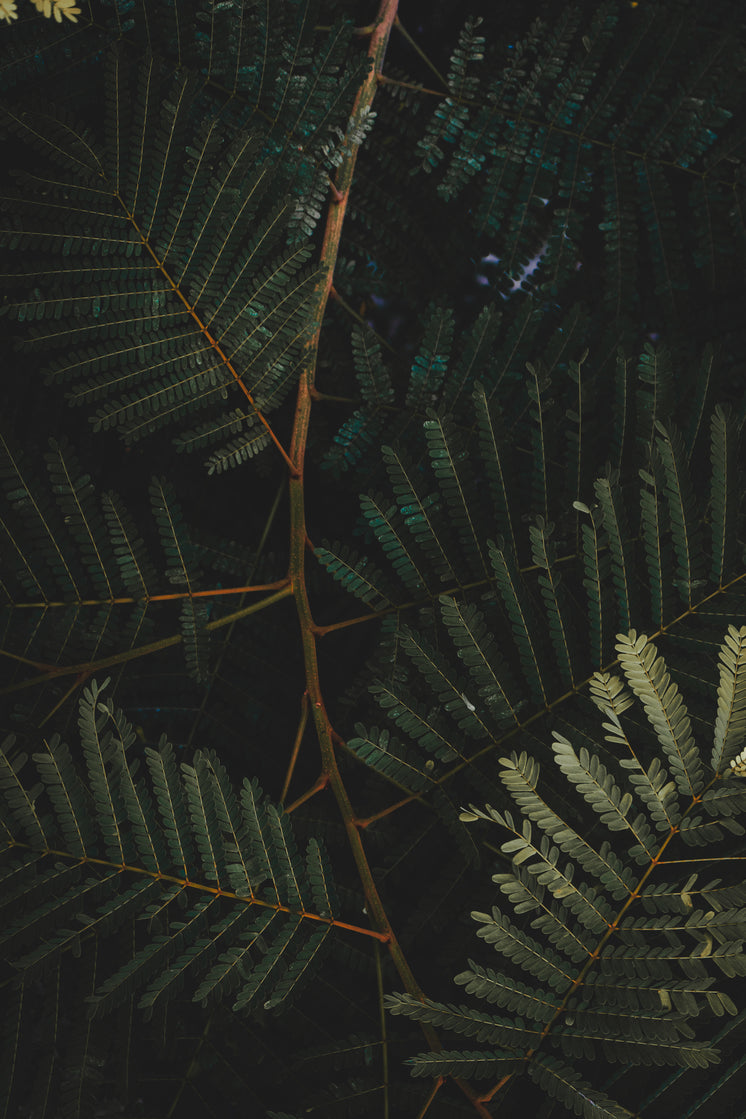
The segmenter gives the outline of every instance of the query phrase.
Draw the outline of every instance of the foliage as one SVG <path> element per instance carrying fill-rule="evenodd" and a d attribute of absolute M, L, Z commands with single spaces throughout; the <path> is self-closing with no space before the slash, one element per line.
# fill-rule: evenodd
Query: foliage
<path fill-rule="evenodd" d="M 81 9 L 75 5 L 75 0 L 31 0 L 36 10 L 47 18 L 54 18 L 58 24 L 62 22 L 63 17 L 74 23 L 77 22 L 77 17 L 81 14 Z M 3 0 L 0 4 L 0 18 L 8 24 L 19 17 L 15 0 Z"/>
<path fill-rule="evenodd" d="M 743 885 L 724 886 L 720 877 L 701 883 L 697 871 L 684 884 L 660 881 L 652 872 L 679 864 L 677 846 L 707 846 L 726 870 L 733 838 L 746 831 L 738 818 L 744 797 L 721 780 L 740 769 L 732 750 L 746 726 L 746 627 L 731 627 L 722 648 L 714 765 L 706 783 L 702 756 L 693 739 L 687 710 L 654 645 L 633 631 L 617 640 L 616 651 L 625 679 L 609 673 L 595 673 L 589 689 L 604 718 L 605 741 L 619 748 L 614 773 L 583 745 L 578 749 L 556 730 L 551 750 L 563 775 L 601 820 L 608 834 L 591 842 L 539 792 L 539 764 L 524 751 L 500 759 L 500 781 L 524 818 L 523 824 L 508 811 L 472 806 L 459 817 L 468 824 L 483 818 L 512 836 L 500 846 L 513 868 L 492 878 L 516 914 L 531 913 L 532 934 L 515 925 L 502 908 L 472 913 L 481 937 L 522 973 L 522 979 L 473 963 L 455 979 L 469 993 L 519 1016 L 507 1017 L 400 995 L 385 998 L 390 1012 L 434 1023 L 497 1047 L 487 1052 L 426 1053 L 412 1060 L 414 1076 L 464 1072 L 491 1080 L 524 1065 L 532 1079 L 578 1114 L 619 1116 L 632 1114 L 583 1079 L 577 1067 L 564 1065 L 545 1052 L 547 1042 L 568 1059 L 704 1067 L 717 1060 L 717 1052 L 695 1036 L 692 1022 L 703 1011 L 718 1015 L 738 1013 L 730 995 L 712 986 L 718 975 L 741 976 L 746 965 L 741 947 L 744 930 Z M 630 692 L 642 703 L 658 749 L 625 730 L 619 716 L 634 704 Z M 731 747 L 723 751 L 722 722 Z M 617 784 L 622 775 L 633 788 Z"/>
<path fill-rule="evenodd" d="M 727 1 L 508 5 L 463 15 L 440 3 L 422 13 L 328 0 L 94 0 L 18 20 L 5 30 L 0 131 L 15 164 L 0 172 L 5 411 L 0 426 L 0 809 L 3 928 L 2 1116 L 470 1115 L 699 1116 L 730 1113 L 743 1076 L 744 796 L 746 705 L 746 565 L 742 479 L 744 187 L 744 28 Z M 472 1003 L 447 1002 L 451 974 Z"/>

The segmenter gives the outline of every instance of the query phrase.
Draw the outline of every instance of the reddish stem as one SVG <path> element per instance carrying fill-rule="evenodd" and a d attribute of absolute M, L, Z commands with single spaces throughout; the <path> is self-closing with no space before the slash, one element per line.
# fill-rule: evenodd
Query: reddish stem
<path fill-rule="evenodd" d="M 284 804 L 297 760 L 299 754 L 300 746 L 307 723 L 309 709 L 308 700 L 308 694 L 305 690 L 301 702 L 301 715 L 282 791 L 280 798 L 280 803 Z"/>

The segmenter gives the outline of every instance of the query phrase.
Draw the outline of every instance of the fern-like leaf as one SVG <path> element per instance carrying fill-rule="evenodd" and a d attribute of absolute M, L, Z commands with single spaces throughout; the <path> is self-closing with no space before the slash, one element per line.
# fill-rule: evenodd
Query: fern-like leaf
<path fill-rule="evenodd" d="M 88 779 L 83 783 L 67 748 L 54 736 L 35 759 L 43 784 L 25 790 L 18 778 L 23 759 L 2 755 L 3 818 L 14 845 L 22 831 L 32 843 L 34 858 L 14 859 L 14 919 L 6 923 L 2 946 L 17 975 L 27 981 L 56 965 L 65 952 L 95 965 L 95 945 L 126 929 L 130 948 L 107 975 L 96 975 L 86 999 L 88 1017 L 102 1018 L 135 999 L 148 1017 L 191 980 L 197 1001 L 207 1002 L 237 991 L 236 1009 L 244 1009 L 262 993 L 266 1005 L 281 1009 L 310 976 L 333 924 L 337 903 L 331 868 L 321 844 L 312 838 L 303 859 L 297 851 L 289 816 L 264 803 L 259 788 L 245 783 L 240 804 L 226 773 L 214 754 L 196 752 L 192 765 L 177 766 L 171 745 L 163 738 L 158 749 L 145 748 L 152 792 L 136 781 L 128 753 L 136 737 L 129 723 L 94 681 L 81 698 L 79 723 Z M 32 805 L 46 791 L 52 814 L 41 818 Z M 92 819 L 102 834 L 104 858 L 98 857 Z M 268 877 L 274 885 L 260 901 L 256 894 Z M 148 922 L 144 936 L 133 935 L 136 922 Z M 195 899 L 189 895 L 195 886 L 203 892 Z"/>
<path fill-rule="evenodd" d="M 746 735 L 746 627 L 729 626 L 719 657 L 719 678 L 718 697 L 711 764 L 716 774 L 721 775 L 725 767 L 732 762 Z"/>
<path fill-rule="evenodd" d="M 574 644 L 574 638 L 570 627 L 567 600 L 561 585 L 561 577 L 555 564 L 555 550 L 550 538 L 554 528 L 553 524 L 546 524 L 540 516 L 535 524 L 530 527 L 533 561 L 541 570 L 538 580 L 548 619 L 552 643 L 554 647 L 563 680 L 573 687 L 574 681 L 572 651 Z"/>
<path fill-rule="evenodd" d="M 475 570 L 486 570 L 480 538 L 477 528 L 477 516 L 469 496 L 475 492 L 460 437 L 447 417 L 439 415 L 430 409 L 424 427 L 434 473 L 439 482 L 450 517 L 468 562 Z"/>
<path fill-rule="evenodd" d="M 613 474 L 611 477 L 598 479 L 594 484 L 595 493 L 602 511 L 603 523 L 608 539 L 612 560 L 611 564 L 613 581 L 616 592 L 617 614 L 621 628 L 626 630 L 630 627 L 634 603 L 631 574 L 634 566 L 631 559 L 629 541 L 630 535 L 617 477 Z"/>
<path fill-rule="evenodd" d="M 53 806 L 68 850 L 82 859 L 97 852 L 85 789 L 76 771 L 68 748 L 57 735 L 53 735 L 45 744 L 45 752 L 35 753 L 33 757 L 46 790 Z"/>
<path fill-rule="evenodd" d="M 375 610 L 384 610 L 390 608 L 392 603 L 384 576 L 366 556 L 360 557 L 351 549 L 336 542 L 330 545 L 325 541 L 324 546 L 315 549 L 314 554 L 320 563 L 336 581 L 352 594 Z"/>
<path fill-rule="evenodd" d="M 536 703 L 547 704 L 547 697 L 544 682 L 545 675 L 539 653 L 538 628 L 522 579 L 515 568 L 509 561 L 503 549 L 489 542 L 489 554 L 494 576 L 510 621 L 524 675 Z"/>
<path fill-rule="evenodd" d="M 401 530 L 402 519 L 395 505 L 387 505 L 380 493 L 372 496 L 361 496 L 361 507 L 363 514 L 378 538 L 395 572 L 410 589 L 416 592 L 424 588 L 427 584 L 418 562 Z"/>
<path fill-rule="evenodd" d="M 688 472 L 683 442 L 679 433 L 672 429 L 670 433 L 660 422 L 656 421 L 656 430 L 661 433 L 656 442 L 666 475 L 666 493 L 668 501 L 672 534 L 677 563 L 677 578 L 674 582 L 685 605 L 691 609 L 693 591 L 704 584 L 704 549 L 697 517 L 697 506 Z"/>
<path fill-rule="evenodd" d="M 440 599 L 443 620 L 461 659 L 469 670 L 469 674 L 477 689 L 476 694 L 486 705 L 497 722 L 509 721 L 518 722 L 514 706 L 509 697 L 518 693 L 507 666 L 500 655 L 494 638 L 489 634 L 483 616 L 474 606 L 464 606 L 451 596 L 442 595 Z"/>
<path fill-rule="evenodd" d="M 420 487 L 413 476 L 414 472 L 405 462 L 401 453 L 385 444 L 381 450 L 399 507 L 400 512 L 408 529 L 425 553 L 433 571 L 437 573 L 442 582 L 457 582 L 457 577 L 447 553 L 440 540 L 436 518 L 441 509 L 436 494 L 420 495 Z"/>
<path fill-rule="evenodd" d="M 187 880 L 193 867 L 193 852 L 183 788 L 171 745 L 163 735 L 157 750 L 146 747 L 146 758 L 161 819 L 161 824 L 168 846 L 172 867 Z"/>
<path fill-rule="evenodd" d="M 492 880 L 519 918 L 530 920 L 533 937 L 514 925 L 496 905 L 490 913 L 473 912 L 481 936 L 513 970 L 497 971 L 474 963 L 455 980 L 473 996 L 513 1012 L 510 1021 L 479 1010 L 396 994 L 385 1000 L 389 1010 L 502 1048 L 493 1067 L 486 1053 L 454 1052 L 411 1060 L 414 1075 L 455 1073 L 463 1069 L 510 1077 L 513 1071 L 499 1062 L 513 1055 L 542 1089 L 580 1115 L 621 1118 L 632 1114 L 583 1077 L 578 1062 L 599 1061 L 705 1068 L 719 1057 L 710 1043 L 696 1038 L 689 1022 L 706 1009 L 717 1014 L 737 1012 L 731 996 L 712 987 L 714 970 L 739 976 L 746 965 L 739 950 L 746 927 L 745 894 L 739 878 L 724 888 L 718 879 L 695 890 L 698 875 L 678 870 L 681 860 L 667 856 L 673 842 L 713 844 L 729 830 L 742 835 L 743 827 L 734 817 L 746 811 L 746 797 L 719 813 L 718 825 L 708 824 L 696 813 L 704 790 L 704 771 L 678 691 L 649 641 L 633 632 L 618 636 L 617 652 L 629 688 L 643 705 L 656 748 L 672 765 L 675 782 L 668 782 L 658 755 L 644 769 L 639 756 L 644 747 L 626 736 L 620 718 L 634 701 L 620 680 L 605 673 L 594 676 L 593 699 L 604 715 L 609 766 L 583 746 L 577 752 L 566 737 L 555 730 L 554 755 L 560 770 L 593 811 L 608 834 L 626 834 L 630 851 L 624 857 L 608 838 L 596 843 L 567 821 L 538 787 L 539 765 L 525 752 L 501 759 L 501 782 L 522 815 L 471 805 L 460 814 L 466 827 L 489 822 L 508 834 L 500 850 L 512 860 L 512 870 L 494 874 Z M 740 669 L 741 633 L 732 626 L 721 652 L 721 740 L 731 713 L 738 723 L 741 710 L 733 711 L 736 675 Z M 632 791 L 623 792 L 610 767 L 615 760 L 630 776 Z M 645 813 L 634 810 L 642 802 L 665 839 L 654 838 Z M 541 1046 L 530 1035 L 527 1020 L 540 1026 Z M 550 1053 L 552 1047 L 572 1063 L 563 1065 Z M 703 906 L 695 907 L 692 897 L 701 891 Z M 722 749 L 712 759 L 722 766 Z M 717 797 L 707 809 L 717 814 Z"/>
<path fill-rule="evenodd" d="M 418 793 L 426 787 L 429 781 L 425 768 L 426 763 L 420 763 L 410 756 L 411 754 L 396 738 L 392 738 L 388 730 L 375 727 L 368 729 L 361 723 L 355 723 L 357 736 L 347 740 L 347 747 L 351 752 L 372 769 L 397 784 L 409 793 Z"/>
<path fill-rule="evenodd" d="M 479 426 L 481 454 L 490 483 L 495 512 L 496 522 L 505 541 L 511 557 L 515 560 L 517 552 L 515 535 L 511 514 L 512 505 L 508 489 L 507 476 L 503 447 L 504 437 L 495 406 L 491 406 L 484 388 L 481 384 L 476 384 L 473 395 L 477 421 Z"/>
<path fill-rule="evenodd" d="M 658 657 L 655 647 L 643 634 L 639 638 L 633 629 L 629 635 L 618 635 L 617 652 L 630 686 L 642 703 L 669 760 L 677 787 L 683 795 L 698 796 L 704 786 L 704 776 L 698 750 L 694 743 L 687 711 L 679 696 L 677 686 L 671 682 L 662 658 Z"/>
<path fill-rule="evenodd" d="M 710 579 L 720 587 L 733 567 L 735 559 L 736 538 L 735 523 L 737 516 L 738 501 L 737 450 L 738 442 L 736 426 L 730 409 L 717 405 L 711 419 L 711 446 L 710 455 L 712 474 L 710 499 L 711 521 L 711 554 Z"/>
<path fill-rule="evenodd" d="M 608 536 L 597 522 L 591 510 L 583 503 L 577 501 L 572 504 L 577 510 L 590 516 L 591 524 L 582 523 L 581 529 L 584 575 L 583 583 L 586 589 L 588 603 L 592 645 L 591 658 L 596 668 L 600 668 L 606 660 L 610 636 L 610 608 L 609 579 L 611 572 L 611 564 L 606 547 Z"/>
<path fill-rule="evenodd" d="M 556 1059 L 541 1053 L 534 1062 L 529 1065 L 528 1074 L 550 1098 L 558 1099 L 576 1114 L 586 1119 L 631 1119 L 633 1113 L 613 1101 L 604 1092 L 594 1088 L 573 1070 Z"/>
<path fill-rule="evenodd" d="M 453 1051 L 441 1050 L 429 1053 L 423 1053 L 407 1061 L 413 1077 L 428 1077 L 449 1076 L 481 1079 L 496 1078 L 520 1068 L 520 1058 L 506 1050 L 495 1049 L 491 1051 Z"/>
<path fill-rule="evenodd" d="M 109 684 L 107 679 L 100 687 L 94 682 L 84 690 L 80 705 L 79 730 L 88 773 L 88 785 L 92 793 L 107 856 L 113 863 L 128 863 L 129 847 L 121 825 L 126 816 L 120 789 L 120 769 L 123 757 L 136 737 L 131 727 L 120 717 L 118 726 L 119 736 L 115 739 L 111 730 L 102 734 L 110 719 L 110 714 L 99 699 L 100 692 Z"/>

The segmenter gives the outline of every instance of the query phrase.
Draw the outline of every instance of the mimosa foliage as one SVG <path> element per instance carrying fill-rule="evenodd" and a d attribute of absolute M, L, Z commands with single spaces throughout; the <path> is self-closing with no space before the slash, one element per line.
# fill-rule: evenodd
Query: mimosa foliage
<path fill-rule="evenodd" d="M 625 679 L 597 673 L 591 682 L 592 696 L 606 718 L 604 740 L 617 749 L 614 769 L 555 730 L 551 752 L 564 777 L 605 826 L 600 836 L 577 832 L 569 812 L 557 812 L 550 791 L 539 791 L 539 765 L 523 751 L 500 759 L 500 781 L 522 815 L 473 804 L 460 815 L 463 822 L 489 821 L 511 837 L 499 845 L 513 865 L 492 879 L 514 912 L 494 904 L 490 913 L 472 912 L 480 937 L 494 948 L 507 972 L 472 963 L 455 980 L 466 992 L 510 1012 L 508 1016 L 401 995 L 386 996 L 389 1011 L 444 1027 L 495 1046 L 494 1051 L 425 1053 L 412 1061 L 414 1076 L 463 1073 L 489 1079 L 520 1070 L 578 1114 L 621 1117 L 632 1113 L 582 1077 L 584 1061 L 705 1067 L 718 1057 L 707 1041 L 695 1038 L 693 1018 L 737 1014 L 732 997 L 712 985 L 724 977 L 743 976 L 746 964 L 741 948 L 746 918 L 735 855 L 731 887 L 724 886 L 732 838 L 742 836 L 743 793 L 733 788 L 734 805 L 725 808 L 738 763 L 715 751 L 718 767 L 706 774 L 680 694 L 651 641 L 633 631 L 617 640 L 616 650 Z M 722 647 L 718 712 L 726 711 L 737 735 L 746 725 L 746 627 L 731 627 Z M 699 872 L 682 877 L 687 845 L 718 850 L 718 877 L 701 881 Z M 654 740 L 625 728 L 632 703 L 628 688 L 643 705 Z M 571 1061 L 563 1065 L 547 1048 Z"/>
<path fill-rule="evenodd" d="M 2 909 L 0 1118 L 75 1119 L 105 1114 L 240 1117 L 475 1115 L 664 1119 L 737 1114 L 743 1093 L 746 632 L 744 493 L 745 26 L 729 0 L 475 5 L 315 0 L 82 0 L 78 22 L 39 19 L 28 3 L 1 33 L 0 306 L 5 340 L 0 448 L 0 899 Z M 471 1002 L 448 1001 L 453 973 Z M 472 942 L 472 908 L 485 955 Z"/>

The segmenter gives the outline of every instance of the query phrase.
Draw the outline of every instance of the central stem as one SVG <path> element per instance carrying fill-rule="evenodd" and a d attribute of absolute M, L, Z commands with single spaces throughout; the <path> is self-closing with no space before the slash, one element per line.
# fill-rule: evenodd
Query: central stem
<path fill-rule="evenodd" d="M 365 895 L 367 912 L 380 933 L 385 934 L 388 950 L 407 992 L 422 1000 L 423 996 L 393 931 L 370 870 L 352 805 L 337 765 L 332 728 L 325 710 L 318 673 L 317 630 L 312 616 L 305 579 L 305 559 L 308 540 L 305 516 L 304 463 L 311 412 L 315 391 L 315 376 L 322 320 L 333 286 L 334 271 L 357 157 L 357 147 L 348 139 L 344 157 L 336 172 L 321 249 L 321 278 L 318 283 L 312 312 L 316 326 L 308 343 L 300 377 L 289 457 L 292 463 L 289 473 L 290 534 L 288 576 L 299 620 L 305 668 L 307 695 L 320 747 L 323 774 L 332 790 L 342 816 L 351 850 Z M 397 18 L 398 0 L 381 0 L 378 16 L 370 31 L 368 55 L 372 65 L 356 96 L 350 117 L 354 120 L 370 108 L 375 96 L 382 64 L 391 30 Z M 468 1084 L 459 1078 L 456 1082 L 480 1115 L 489 1119 L 489 1113 Z M 439 1051 L 442 1047 L 433 1028 L 425 1024 L 423 1031 L 431 1048 Z"/>
<path fill-rule="evenodd" d="M 305 666 L 308 699 L 320 745 L 323 769 L 339 806 L 366 897 L 368 912 L 381 932 L 386 934 L 401 978 L 411 992 L 422 995 L 397 943 L 373 880 L 357 827 L 354 822 L 354 812 L 338 769 L 332 738 L 332 729 L 325 711 L 319 679 L 315 628 L 308 598 L 305 576 L 305 561 L 307 541 L 303 468 L 312 406 L 315 374 L 322 320 L 332 288 L 334 271 L 357 155 L 357 147 L 349 143 L 344 158 L 337 170 L 321 250 L 322 276 L 317 286 L 313 315 L 316 325 L 314 333 L 308 344 L 300 378 L 290 453 L 293 469 L 289 477 L 290 535 L 289 577 L 299 619 Z M 380 69 L 398 6 L 398 0 L 383 0 L 371 34 L 368 53 L 373 65 L 358 91 L 352 110 L 352 119 L 373 103 L 377 85 L 376 75 Z"/>

